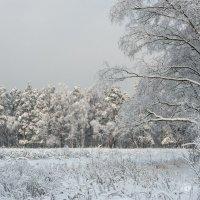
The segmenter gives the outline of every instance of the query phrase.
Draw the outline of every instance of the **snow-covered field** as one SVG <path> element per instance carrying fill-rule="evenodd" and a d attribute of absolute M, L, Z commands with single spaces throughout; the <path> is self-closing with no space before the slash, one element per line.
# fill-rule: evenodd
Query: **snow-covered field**
<path fill-rule="evenodd" d="M 131 150 L 109 149 L 98 149 L 0 149 L 0 200 L 7 200 L 15 199 L 20 200 L 26 199 L 65 200 L 108 200 L 129 200 L 133 199 L 138 200 L 143 200 L 147 199 L 156 200 L 166 200 L 170 199 L 177 200 L 198 200 L 198 185 L 195 181 L 195 176 L 187 163 L 188 151 L 183 149 L 135 149 Z"/>

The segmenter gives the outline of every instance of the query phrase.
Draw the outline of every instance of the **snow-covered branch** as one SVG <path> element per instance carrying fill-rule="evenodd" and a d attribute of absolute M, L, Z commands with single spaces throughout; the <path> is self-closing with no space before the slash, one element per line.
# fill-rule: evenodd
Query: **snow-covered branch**
<path fill-rule="evenodd" d="M 187 83 L 195 85 L 199 87 L 200 86 L 200 82 L 193 80 L 189 78 L 175 77 L 155 75 L 143 75 L 128 71 L 127 69 L 119 68 L 109 68 L 104 71 L 104 76 L 107 77 L 108 80 L 113 81 L 122 81 L 126 79 L 135 78 L 153 79 L 157 79 L 169 81 L 173 81 L 178 82 Z"/>
<path fill-rule="evenodd" d="M 147 121 L 154 121 L 154 122 L 158 121 L 173 122 L 186 122 L 191 123 L 198 124 L 198 122 L 189 118 L 181 118 L 183 117 L 177 118 L 178 117 L 170 118 L 163 117 L 161 116 L 156 114 L 156 113 L 149 110 L 146 110 L 156 118 L 152 118 Z"/>

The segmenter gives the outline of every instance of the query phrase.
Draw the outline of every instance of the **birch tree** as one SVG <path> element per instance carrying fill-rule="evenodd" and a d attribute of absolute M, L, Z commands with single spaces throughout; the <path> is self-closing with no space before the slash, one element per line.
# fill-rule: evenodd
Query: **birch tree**
<path fill-rule="evenodd" d="M 149 55 L 154 58 L 147 62 L 144 60 L 136 64 L 138 69 L 139 67 L 141 72 L 137 73 L 132 69 L 121 67 L 111 67 L 101 71 L 101 76 L 110 81 L 122 81 L 129 78 L 142 79 L 139 83 L 138 91 L 134 98 L 135 112 L 131 114 L 137 127 L 140 124 L 142 119 L 144 123 L 160 123 L 166 122 L 180 124 L 180 126 L 187 124 L 188 126 L 199 123 L 199 115 L 200 109 L 199 105 L 200 99 L 200 37 L 200 0 L 148 0 L 118 0 L 111 10 L 111 20 L 115 23 L 126 22 L 126 33 L 120 40 L 119 44 L 121 49 L 132 59 L 136 58 L 139 54 L 144 56 Z"/>

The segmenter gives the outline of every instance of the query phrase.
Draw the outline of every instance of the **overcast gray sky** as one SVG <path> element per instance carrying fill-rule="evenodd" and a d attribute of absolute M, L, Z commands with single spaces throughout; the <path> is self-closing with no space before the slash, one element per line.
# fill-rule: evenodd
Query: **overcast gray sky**
<path fill-rule="evenodd" d="M 117 64 L 130 65 L 129 61 L 118 48 L 118 42 L 119 38 L 123 33 L 123 27 L 112 25 L 108 16 L 110 9 L 115 0 L 0 0 L 0 84 L 8 88 L 17 87 L 24 88 L 29 81 L 35 87 L 43 87 L 49 84 L 65 83 L 70 87 L 77 85 L 84 87 L 90 86 L 94 81 L 95 74 L 101 68 L 104 61 L 109 62 L 112 66 Z"/>

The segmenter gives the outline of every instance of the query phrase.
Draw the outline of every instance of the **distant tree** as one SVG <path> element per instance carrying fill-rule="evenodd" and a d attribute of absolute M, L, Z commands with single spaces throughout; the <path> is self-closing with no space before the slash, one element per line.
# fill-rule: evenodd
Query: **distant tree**
<path fill-rule="evenodd" d="M 18 132 L 18 123 L 15 117 L 14 106 L 14 99 L 11 93 L 9 93 L 6 89 L 2 88 L 0 88 L 0 146 L 10 147 L 15 146 L 18 144 L 18 136 L 17 138 Z"/>
<path fill-rule="evenodd" d="M 97 145 L 109 147 L 115 147 L 117 142 L 117 138 L 119 137 L 120 132 L 118 132 L 117 126 L 118 114 L 121 107 L 123 103 L 127 100 L 128 96 L 126 93 L 122 93 L 120 89 L 116 87 L 112 87 L 106 91 L 103 97 L 96 105 L 95 110 L 95 116 L 93 120 L 90 123 L 93 129 L 93 137 Z"/>
<path fill-rule="evenodd" d="M 29 147 L 33 146 L 34 147 L 31 140 L 34 135 L 35 135 L 37 131 L 37 127 L 36 124 L 39 120 L 39 114 L 35 108 L 37 101 L 38 95 L 38 91 L 34 89 L 29 85 L 28 85 L 26 89 L 21 93 L 21 97 L 16 112 L 16 116 L 19 123 L 18 137 L 19 141 L 19 145 L 23 147 Z"/>
<path fill-rule="evenodd" d="M 88 107 L 88 103 L 85 97 L 85 93 L 78 87 L 75 87 L 74 89 L 69 96 L 69 107 L 68 112 L 65 118 L 66 126 L 66 133 L 64 136 L 65 140 L 65 144 L 71 147 L 85 147 L 85 146 L 87 142 L 85 141 L 86 137 L 85 132 L 87 128 L 88 124 L 88 115 L 87 117 L 88 111 L 87 113 Z"/>
<path fill-rule="evenodd" d="M 63 91 L 57 91 L 55 87 L 48 86 L 50 87 L 43 89 L 43 91 L 41 91 L 41 101 L 45 105 L 42 105 L 43 108 L 42 113 L 42 117 L 39 123 L 39 128 L 38 132 L 43 135 L 42 136 L 46 142 L 45 142 L 47 147 L 63 147 L 65 144 L 63 140 L 63 134 L 66 133 L 66 125 L 65 121 L 66 113 L 68 109 L 68 95 L 69 91 L 66 89 L 61 90 Z"/>

